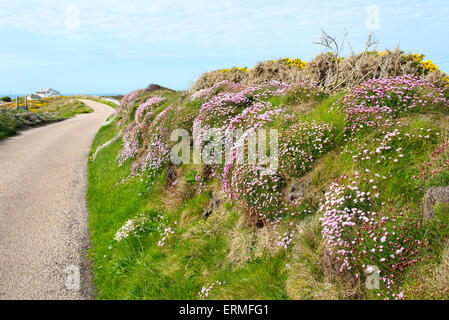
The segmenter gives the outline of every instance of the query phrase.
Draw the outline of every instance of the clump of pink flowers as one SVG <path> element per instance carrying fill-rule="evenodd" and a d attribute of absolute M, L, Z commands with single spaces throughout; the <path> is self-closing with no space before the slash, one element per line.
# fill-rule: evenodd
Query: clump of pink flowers
<path fill-rule="evenodd" d="M 397 284 L 396 279 L 410 266 L 422 260 L 423 251 L 429 244 L 429 240 L 422 235 L 423 223 L 421 215 L 414 219 L 405 217 L 406 210 L 397 210 L 385 215 L 384 203 L 379 203 L 377 191 L 377 186 L 385 180 L 379 176 L 368 171 L 360 173 L 356 172 L 351 176 L 343 176 L 331 185 L 319 209 L 323 215 L 321 219 L 323 240 L 326 248 L 338 263 L 339 272 L 351 272 L 357 278 L 361 278 L 365 275 L 364 271 L 368 265 L 376 265 L 380 270 L 380 279 L 383 283 L 385 290 L 386 298 L 396 297 Z M 379 212 L 376 208 L 382 209 Z"/>
<path fill-rule="evenodd" d="M 163 247 L 165 244 L 165 243 L 170 236 L 174 234 L 175 231 L 174 230 L 172 227 L 165 227 L 162 233 L 160 233 L 160 236 L 163 237 L 159 240 L 158 245 L 159 247 Z M 175 221 L 175 225 L 177 225 L 177 221 Z"/>
<path fill-rule="evenodd" d="M 147 112 L 151 111 L 154 107 L 158 105 L 165 100 L 167 99 L 162 97 L 156 96 L 152 96 L 150 97 L 140 104 L 136 111 L 135 115 L 135 119 L 143 120 L 144 117 Z"/>
<path fill-rule="evenodd" d="M 408 111 L 425 109 L 426 107 L 440 103 L 449 106 L 442 91 L 426 79 L 410 75 L 395 77 L 376 79 L 372 79 L 364 82 L 359 86 L 352 89 L 350 93 L 336 101 L 334 106 L 342 110 L 346 113 L 347 126 L 346 131 L 349 133 L 355 133 L 369 127 L 376 127 L 380 125 L 384 125 L 386 121 Z"/>
<path fill-rule="evenodd" d="M 290 176 L 300 177 L 310 169 L 313 163 L 319 156 L 327 151 L 332 147 L 334 139 L 332 125 L 324 122 L 308 121 L 310 122 L 298 122 L 290 127 L 281 135 L 279 147 L 280 163 L 280 168 L 286 171 Z"/>
<path fill-rule="evenodd" d="M 146 172 L 148 177 L 152 176 L 156 173 L 168 163 L 170 150 L 169 137 L 169 129 L 168 124 L 170 115 L 174 112 L 174 106 L 172 105 L 157 115 L 153 121 L 144 129 L 145 135 L 145 145 L 146 147 L 140 159 L 137 160 L 132 166 L 132 174 L 136 174 L 140 172 Z"/>
<path fill-rule="evenodd" d="M 242 84 L 233 82 L 228 80 L 224 80 L 219 82 L 218 82 L 211 87 L 197 91 L 191 95 L 191 100 L 194 101 L 200 99 L 209 99 L 214 93 L 220 89 L 224 89 L 228 91 L 233 91 L 238 90 L 244 87 Z"/>
<path fill-rule="evenodd" d="M 208 283 L 204 286 L 202 288 L 200 292 L 198 293 L 201 298 L 207 298 L 212 290 L 217 286 L 220 286 L 226 284 L 226 281 L 220 281 L 218 280 L 214 282 L 210 284 L 211 283 Z"/>
<path fill-rule="evenodd" d="M 131 158 L 135 158 L 139 153 L 142 146 L 146 147 L 138 159 L 136 159 L 132 165 L 131 175 L 138 175 L 145 171 L 149 177 L 163 167 L 169 159 L 170 146 L 168 140 L 168 132 L 167 123 L 169 116 L 174 109 L 174 106 L 169 106 L 155 117 L 151 111 L 166 99 L 158 96 L 152 96 L 140 104 L 136 111 L 134 120 L 130 122 L 123 132 L 123 148 L 117 158 L 120 164 Z"/>
<path fill-rule="evenodd" d="M 149 220 L 149 217 L 143 213 L 138 216 L 134 218 L 129 220 L 116 232 L 115 237 L 114 239 L 118 242 L 122 241 L 122 240 L 127 238 L 131 235 L 133 235 L 137 237 L 141 236 L 140 235 L 144 230 L 145 225 L 146 225 Z"/>
<path fill-rule="evenodd" d="M 134 157 L 138 154 L 142 141 L 142 135 L 144 132 L 148 120 L 152 115 L 147 112 L 152 109 L 166 99 L 158 96 L 153 96 L 140 104 L 135 113 L 134 120 L 129 123 L 125 129 L 123 133 L 123 147 L 120 153 L 117 158 L 120 164 L 122 164 L 127 160 Z M 133 99 L 133 97 L 137 94 L 137 90 L 125 96 L 122 100 L 122 104 Z"/>

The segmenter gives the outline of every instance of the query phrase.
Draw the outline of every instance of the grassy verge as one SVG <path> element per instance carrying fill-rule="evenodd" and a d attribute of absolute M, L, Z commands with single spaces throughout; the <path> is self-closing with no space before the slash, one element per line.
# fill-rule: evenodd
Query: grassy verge
<path fill-rule="evenodd" d="M 58 98 L 56 99 L 45 99 L 41 103 L 41 101 L 30 103 L 29 110 L 18 110 L 14 108 L 4 108 L 0 107 L 0 140 L 16 134 L 20 130 L 57 121 L 58 121 L 72 117 L 78 114 L 93 112 L 93 109 L 89 107 L 80 101 L 76 100 L 72 100 L 65 98 Z"/>
<path fill-rule="evenodd" d="M 285 256 L 281 254 L 271 257 L 260 257 L 241 268 L 235 268 L 227 258 L 231 251 L 232 228 L 239 219 L 239 215 L 229 203 L 220 215 L 210 220 L 204 220 L 201 215 L 209 200 L 210 194 L 196 195 L 176 207 L 168 205 L 166 201 L 168 194 L 165 188 L 165 176 L 163 172 L 151 181 L 141 182 L 138 178 L 119 185 L 121 179 L 129 173 L 130 163 L 119 168 L 115 159 L 121 147 L 121 143 L 116 142 L 98 154 L 96 161 L 89 164 L 88 206 L 90 211 L 90 226 L 92 234 L 92 247 L 91 254 L 94 261 L 95 280 L 99 299 L 200 299 L 198 293 L 207 282 L 224 281 L 223 290 L 211 291 L 211 297 L 222 298 L 282 299 L 287 297 L 284 289 L 285 279 Z M 147 227 L 144 236 L 134 239 L 125 239 L 119 242 L 114 239 L 116 232 L 130 219 L 143 212 L 155 221 Z M 92 150 L 113 137 L 118 132 L 113 124 L 100 129 L 95 140 Z M 158 246 L 164 227 L 171 227 L 175 230 L 163 247 Z"/>
<path fill-rule="evenodd" d="M 0 108 L 0 140 L 4 139 L 8 137 L 16 134 L 18 130 L 24 129 L 35 126 L 49 123 L 61 120 L 59 117 L 44 113 L 36 113 L 29 111 L 8 109 Z"/>
<path fill-rule="evenodd" d="M 64 99 L 58 99 L 60 100 L 53 101 L 33 111 L 42 112 L 46 112 L 61 118 L 69 118 L 79 114 L 85 113 L 89 113 L 93 112 L 93 109 L 89 107 L 82 102 L 78 100 Z"/>
<path fill-rule="evenodd" d="M 119 106 L 118 105 L 110 101 L 99 98 L 98 99 L 90 98 L 85 98 L 92 101 L 93 101 L 102 103 L 107 105 L 115 109 Z"/>

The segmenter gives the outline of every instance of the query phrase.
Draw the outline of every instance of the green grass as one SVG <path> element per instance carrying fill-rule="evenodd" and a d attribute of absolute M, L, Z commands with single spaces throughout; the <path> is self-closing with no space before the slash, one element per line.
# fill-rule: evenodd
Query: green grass
<path fill-rule="evenodd" d="M 94 262 L 95 281 L 99 299 L 199 299 L 198 293 L 207 282 L 226 281 L 226 285 L 218 288 L 211 292 L 211 297 L 218 299 L 239 298 L 268 299 L 283 299 L 287 297 L 284 289 L 285 279 L 285 258 L 282 254 L 272 257 L 264 257 L 250 262 L 243 268 L 234 269 L 226 258 L 230 251 L 228 230 L 232 229 L 239 216 L 230 206 L 217 227 L 213 219 L 206 220 L 200 215 L 210 199 L 208 194 L 197 195 L 186 201 L 178 208 L 167 208 L 164 204 L 164 173 L 154 179 L 154 185 L 150 190 L 146 190 L 145 184 L 138 179 L 133 179 L 122 185 L 115 185 L 129 173 L 129 163 L 120 168 L 114 160 L 120 149 L 120 142 L 116 142 L 99 153 L 95 162 L 90 162 L 89 166 L 88 207 L 90 211 L 90 227 L 92 235 L 92 243 L 91 256 Z M 159 247 L 158 242 L 161 237 L 159 232 L 148 232 L 138 239 L 128 239 L 118 242 L 114 240 L 115 232 L 128 220 L 143 212 L 152 215 L 164 214 L 169 225 L 174 226 L 174 222 L 178 220 L 178 226 L 163 248 Z M 101 129 L 97 135 L 92 150 L 114 136 L 117 131 L 112 124 Z M 186 224 L 181 222 L 183 215 L 188 217 Z"/>
<path fill-rule="evenodd" d="M 93 109 L 86 105 L 82 102 L 78 100 L 61 99 L 51 102 L 45 106 L 39 109 L 39 112 L 47 112 L 58 117 L 65 118 L 70 118 L 78 114 L 86 113 L 90 113 L 94 111 Z"/>
<path fill-rule="evenodd" d="M 8 137 L 15 135 L 19 130 L 24 129 L 35 126 L 53 122 L 61 120 L 61 118 L 48 114 L 38 113 L 34 113 L 30 111 L 25 110 L 21 110 L 0 108 L 0 141 Z"/>
<path fill-rule="evenodd" d="M 431 153 L 442 140 L 435 137 L 424 141 L 418 137 L 421 132 L 430 129 L 434 132 L 447 133 L 449 118 L 444 113 L 426 114 L 414 114 L 403 119 L 402 124 L 398 129 L 404 134 L 417 135 L 416 139 L 395 140 L 390 151 L 385 153 L 387 159 L 374 158 L 364 161 L 354 161 L 352 155 L 374 146 L 372 142 L 385 136 L 384 129 L 369 129 L 359 134 L 357 141 L 346 141 L 344 135 L 345 115 L 331 107 L 340 95 L 309 100 L 306 108 L 295 114 L 296 119 L 304 121 L 323 121 L 333 124 L 335 141 L 332 149 L 323 155 L 306 175 L 309 186 L 308 194 L 299 208 L 310 208 L 312 212 L 297 219 L 286 217 L 284 227 L 291 221 L 303 227 L 289 250 L 274 250 L 265 244 L 263 232 L 245 223 L 241 206 L 226 201 L 207 219 L 201 216 L 211 197 L 211 191 L 220 189 L 217 179 L 208 182 L 208 191 L 200 194 L 189 192 L 193 173 L 199 168 L 192 165 L 183 165 L 179 169 L 183 183 L 174 190 L 167 188 L 164 170 L 150 180 L 133 178 L 120 182 L 130 174 L 131 159 L 120 167 L 115 159 L 122 148 L 121 139 L 99 152 L 95 161 L 89 161 L 87 204 L 90 212 L 89 224 L 92 236 L 92 246 L 90 253 L 93 262 L 98 299 L 200 299 L 199 292 L 204 285 L 217 281 L 227 282 L 212 289 L 208 299 L 308 299 L 351 298 L 344 284 L 330 281 L 323 272 L 321 259 L 323 248 L 318 211 L 319 201 L 331 182 L 343 175 L 366 169 L 392 178 L 379 185 L 380 198 L 372 205 L 381 212 L 381 202 L 391 201 L 391 208 L 410 207 L 412 219 L 419 210 L 424 193 L 417 188 L 418 182 L 413 179 L 419 171 L 419 166 L 430 157 Z M 432 262 L 439 263 L 444 245 L 449 237 L 447 230 L 447 206 L 437 206 L 435 222 L 428 222 L 424 236 L 431 240 L 430 253 Z M 138 236 L 132 236 L 119 242 L 114 239 L 116 232 L 128 221 L 142 213 L 152 219 Z M 187 118 L 199 107 L 195 103 L 183 101 L 183 92 L 160 92 L 168 99 L 156 110 L 155 115 L 171 104 L 188 106 L 179 117 Z M 92 147 L 92 153 L 101 145 L 115 136 L 119 130 L 114 123 L 100 128 Z M 284 105 L 295 110 L 300 102 L 296 97 L 274 97 L 271 102 L 275 105 Z M 175 229 L 161 248 L 158 244 L 165 226 Z M 403 159 L 396 163 L 389 159 L 399 147 L 405 150 Z M 404 273 L 400 280 L 408 288 L 413 286 L 412 273 Z M 413 266 L 418 270 L 430 265 L 428 261 Z M 429 184 L 438 184 L 442 177 L 435 177 Z M 285 123 L 279 122 L 272 125 L 282 130 Z M 137 106 L 137 102 L 127 116 L 132 117 Z M 377 298 L 368 292 L 367 297 Z"/>
<path fill-rule="evenodd" d="M 115 109 L 119 106 L 118 105 L 110 101 L 105 100 L 100 98 L 96 99 L 92 98 L 85 98 L 85 99 L 93 101 L 102 103 L 107 105 L 113 108 L 114 109 Z"/>
<path fill-rule="evenodd" d="M 14 135 L 20 130 L 61 120 L 75 116 L 77 114 L 93 112 L 93 109 L 89 107 L 80 101 L 76 100 L 62 99 L 57 99 L 36 110 L 31 111 L 29 110 L 20 110 L 0 107 L 0 140 L 1 140 Z"/>

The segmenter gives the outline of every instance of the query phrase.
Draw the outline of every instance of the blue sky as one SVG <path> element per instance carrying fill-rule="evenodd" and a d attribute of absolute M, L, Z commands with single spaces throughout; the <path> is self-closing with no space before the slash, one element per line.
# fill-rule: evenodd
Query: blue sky
<path fill-rule="evenodd" d="M 356 1 L 344 0 L 334 1 L 254 0 L 250 1 L 232 0 L 145 1 L 141 0 L 71 0 L 1 0 L 0 5 L 0 93 L 29 93 L 44 87 L 52 87 L 64 93 L 123 93 L 155 83 L 178 89 L 185 89 L 204 71 L 235 66 L 253 67 L 258 61 L 283 57 L 299 57 L 307 61 L 320 52 L 321 48 L 312 42 L 319 41 L 321 28 L 341 39 L 346 30 L 354 50 L 360 50 L 369 33 L 374 32 L 381 41 L 377 49 L 400 47 L 404 50 L 423 53 L 444 71 L 449 72 L 449 5 L 447 0 Z M 379 19 L 373 21 L 372 6 L 378 7 Z"/>

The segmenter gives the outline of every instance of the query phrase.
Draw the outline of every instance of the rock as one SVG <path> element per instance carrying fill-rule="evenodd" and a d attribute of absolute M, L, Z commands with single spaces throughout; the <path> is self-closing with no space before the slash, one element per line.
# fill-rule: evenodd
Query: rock
<path fill-rule="evenodd" d="M 207 207 L 203 212 L 203 216 L 204 218 L 208 218 L 213 212 L 221 203 L 221 201 L 215 193 L 212 193 L 212 197 Z"/>
<path fill-rule="evenodd" d="M 300 201 L 303 199 L 305 192 L 305 187 L 303 183 L 299 181 L 293 181 L 287 191 L 287 201 L 292 204 L 295 205 Z"/>
<path fill-rule="evenodd" d="M 211 177 L 213 173 L 213 169 L 211 165 L 205 164 L 203 164 L 202 169 L 202 170 L 201 174 L 204 180 L 209 180 Z"/>
<path fill-rule="evenodd" d="M 449 203 L 449 186 L 444 187 L 432 187 L 428 189 L 423 199 L 423 204 L 424 218 L 429 220 L 433 220 L 434 216 L 434 207 L 437 202 Z"/>
<path fill-rule="evenodd" d="M 332 276 L 339 273 L 341 262 L 340 263 L 332 253 L 332 251 L 325 247 L 323 251 L 323 255 L 322 259 L 324 271 L 327 275 Z"/>
<path fill-rule="evenodd" d="M 166 181 L 166 187 L 168 188 L 172 186 L 173 186 L 173 184 L 177 179 L 177 175 L 176 166 L 172 164 L 170 164 L 167 168 L 165 173 Z"/>
<path fill-rule="evenodd" d="M 337 281 L 341 285 L 346 288 L 345 293 L 348 297 L 355 299 L 364 299 L 363 287 L 360 286 L 360 280 L 353 274 L 347 270 L 340 271 L 341 264 L 342 266 L 342 261 L 337 259 L 336 255 L 328 248 L 324 247 L 323 250 L 322 263 L 324 276 L 331 281 Z"/>

